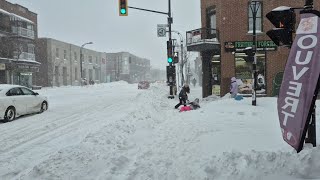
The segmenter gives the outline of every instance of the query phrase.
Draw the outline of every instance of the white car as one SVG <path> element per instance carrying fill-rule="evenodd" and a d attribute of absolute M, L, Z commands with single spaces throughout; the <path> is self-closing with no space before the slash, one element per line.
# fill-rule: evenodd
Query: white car
<path fill-rule="evenodd" d="M 0 84 L 0 119 L 2 119 L 7 122 L 13 120 L 17 117 L 23 115 L 35 113 L 42 112 L 46 111 L 48 108 L 48 101 L 46 97 L 42 96 L 35 92 L 23 86 L 16 85 Z"/>

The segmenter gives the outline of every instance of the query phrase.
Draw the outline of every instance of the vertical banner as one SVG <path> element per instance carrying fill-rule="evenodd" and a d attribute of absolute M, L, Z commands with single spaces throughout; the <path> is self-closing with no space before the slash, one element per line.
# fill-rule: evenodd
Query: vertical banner
<path fill-rule="evenodd" d="M 302 150 L 306 132 L 310 119 L 309 114 L 313 101 L 313 97 L 316 89 L 320 71 L 320 34 L 319 17 L 312 13 L 301 14 L 301 20 L 297 30 L 295 39 L 293 43 L 285 69 L 282 83 L 277 103 L 278 113 L 283 139 L 290 145 L 299 152 Z"/>

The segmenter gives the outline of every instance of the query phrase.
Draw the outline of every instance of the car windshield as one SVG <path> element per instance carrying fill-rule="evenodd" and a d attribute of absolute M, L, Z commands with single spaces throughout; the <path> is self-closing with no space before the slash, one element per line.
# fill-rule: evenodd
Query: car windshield
<path fill-rule="evenodd" d="M 67 179 L 154 180 L 200 180 L 311 179 L 320 179 L 320 135 L 319 131 L 320 97 L 319 93 L 320 58 L 320 0 L 118 0 L 0 0 L 0 180 L 14 179 L 33 180 Z"/>

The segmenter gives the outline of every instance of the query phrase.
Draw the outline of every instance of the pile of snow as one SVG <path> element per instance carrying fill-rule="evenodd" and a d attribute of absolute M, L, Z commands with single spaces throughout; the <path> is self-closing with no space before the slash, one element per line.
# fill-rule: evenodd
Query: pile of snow
<path fill-rule="evenodd" d="M 162 84 L 152 84 L 148 90 L 138 90 L 136 84 L 132 85 L 120 82 L 94 86 L 87 88 L 80 87 L 43 90 L 41 92 L 51 97 L 52 110 L 40 115 L 47 120 L 39 119 L 32 122 L 42 131 L 42 123 L 48 128 L 54 128 L 53 122 L 58 129 L 51 133 L 42 133 L 38 140 L 27 141 L 13 146 L 5 152 L 0 150 L 0 179 L 143 179 L 172 179 L 176 180 L 211 179 L 225 180 L 256 179 L 320 179 L 320 149 L 307 146 L 302 152 L 298 154 L 282 140 L 276 108 L 276 98 L 258 98 L 256 107 L 251 105 L 251 98 L 245 98 L 241 101 L 236 101 L 227 97 L 221 98 L 214 96 L 205 99 L 201 99 L 201 87 L 192 88 L 188 99 L 200 98 L 200 109 L 192 111 L 180 113 L 174 107 L 178 99 L 167 99 L 169 88 Z M 20 119 L 12 123 L 17 127 L 25 130 L 14 137 L 23 138 L 22 134 L 26 132 L 31 136 L 36 133 L 35 128 L 30 128 L 30 132 L 21 125 L 25 122 Z M 71 112 L 79 113 L 64 119 L 56 120 L 64 115 L 72 103 Z M 10 137 L 10 127 L 7 122 L 5 129 L 0 123 L 0 131 L 5 131 L 5 137 Z M 91 111 L 81 113 L 78 103 L 86 106 Z M 68 120 L 72 117 L 75 123 L 69 122 L 60 129 L 58 124 Z M 13 139 L 4 139 L 2 148 L 9 145 Z M 25 121 L 32 121 L 32 117 L 28 117 Z M 47 139 L 40 138 L 47 135 Z"/>

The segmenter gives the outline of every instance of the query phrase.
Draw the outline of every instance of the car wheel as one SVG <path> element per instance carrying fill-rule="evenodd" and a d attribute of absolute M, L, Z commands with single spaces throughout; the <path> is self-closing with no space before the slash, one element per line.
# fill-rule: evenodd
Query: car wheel
<path fill-rule="evenodd" d="M 48 105 L 47 102 L 44 101 L 41 106 L 40 113 L 41 113 L 47 110 L 48 109 Z"/>
<path fill-rule="evenodd" d="M 9 122 L 14 120 L 16 117 L 16 112 L 15 108 L 11 106 L 12 107 L 10 107 L 6 110 L 4 118 L 5 122 Z"/>

